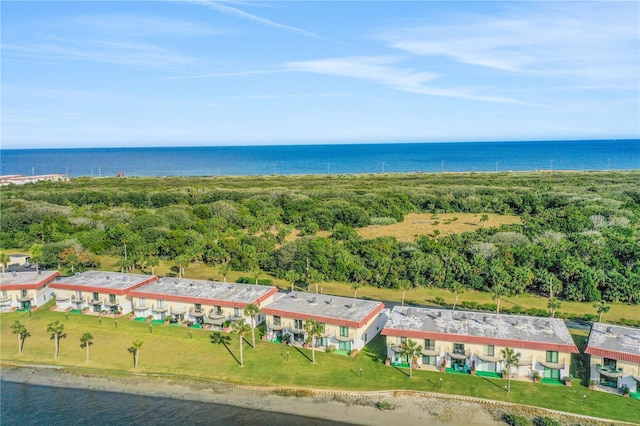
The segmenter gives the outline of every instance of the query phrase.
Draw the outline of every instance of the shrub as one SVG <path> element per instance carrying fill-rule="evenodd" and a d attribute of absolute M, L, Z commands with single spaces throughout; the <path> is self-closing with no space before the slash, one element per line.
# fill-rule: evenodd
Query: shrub
<path fill-rule="evenodd" d="M 513 426 L 529 426 L 532 424 L 531 422 L 527 417 L 511 413 L 506 413 L 503 415 L 503 419 L 508 425 Z"/>
<path fill-rule="evenodd" d="M 536 426 L 563 426 L 560 422 L 553 419 L 549 417 L 543 416 L 538 416 L 540 417 L 536 417 L 533 421 L 533 425 Z"/>
<path fill-rule="evenodd" d="M 382 226 L 396 224 L 397 220 L 395 218 L 389 217 L 372 217 L 370 220 L 370 224 L 373 225 L 380 225 Z"/>
<path fill-rule="evenodd" d="M 376 404 L 376 406 L 377 408 L 384 411 L 385 410 L 392 410 L 396 408 L 395 404 L 385 401 L 381 401 Z"/>
<path fill-rule="evenodd" d="M 292 397 L 309 397 L 313 396 L 313 392 L 309 390 L 305 389 L 290 389 L 287 388 L 283 389 L 276 389 L 272 391 L 272 393 L 279 396 Z"/>

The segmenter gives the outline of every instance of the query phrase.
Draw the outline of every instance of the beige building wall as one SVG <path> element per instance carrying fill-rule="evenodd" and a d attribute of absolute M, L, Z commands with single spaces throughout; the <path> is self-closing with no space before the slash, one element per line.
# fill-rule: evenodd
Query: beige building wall
<path fill-rule="evenodd" d="M 639 392 L 640 388 L 636 379 L 640 379 L 640 364 L 634 363 L 627 361 L 616 360 L 616 368 L 618 369 L 622 368 L 622 376 L 617 379 L 617 388 L 621 388 L 625 385 L 629 387 L 630 392 Z M 604 365 L 604 357 L 596 355 L 590 355 L 590 379 L 594 380 L 596 384 L 600 384 L 602 378 L 606 379 L 606 376 L 601 375 L 597 368 Z"/>
<path fill-rule="evenodd" d="M 47 287 L 45 286 L 39 289 L 22 289 L 2 290 L 0 293 L 0 312 L 12 311 L 14 308 L 18 309 L 22 308 L 24 299 L 30 299 L 30 306 L 32 310 L 43 304 L 48 300 Z"/>
<path fill-rule="evenodd" d="M 505 363 L 502 359 L 502 351 L 506 346 L 493 345 L 493 354 L 491 358 L 489 345 L 485 344 L 467 343 L 445 340 L 432 339 L 433 352 L 429 351 L 429 355 L 435 358 L 435 365 L 433 364 L 434 358 L 427 358 L 422 356 L 418 357 L 418 365 L 423 365 L 423 361 L 431 361 L 433 368 L 440 368 L 444 356 L 446 367 L 451 368 L 453 359 L 447 354 L 454 351 L 454 343 L 464 344 L 464 352 L 469 357 L 462 361 L 470 369 L 475 365 L 477 371 L 493 371 L 489 364 L 495 359 L 495 372 L 500 373 L 505 367 Z M 514 353 L 520 353 L 520 366 L 512 368 L 511 373 L 522 377 L 532 377 L 534 369 L 538 371 L 543 378 L 545 368 L 540 362 L 546 362 L 547 356 L 547 350 L 542 350 L 514 347 Z M 399 350 L 403 339 L 396 336 L 387 336 L 388 356 L 392 361 L 403 361 L 403 356 Z M 563 364 L 564 368 L 560 369 L 559 378 L 565 377 L 569 375 L 571 359 L 571 354 L 567 352 L 558 352 L 558 363 Z M 425 339 L 413 339 L 425 350 Z M 483 361 L 482 357 L 488 361 Z"/>

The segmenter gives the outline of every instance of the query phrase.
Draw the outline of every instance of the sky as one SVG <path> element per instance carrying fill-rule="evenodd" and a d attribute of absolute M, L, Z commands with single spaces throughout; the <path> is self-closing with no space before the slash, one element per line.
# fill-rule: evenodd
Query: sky
<path fill-rule="evenodd" d="M 320 144 L 343 143 L 494 141 L 640 138 L 640 1 L 443 1 L 210 1 L 3 1 L 1 5 L 1 148 L 41 148 Z"/>

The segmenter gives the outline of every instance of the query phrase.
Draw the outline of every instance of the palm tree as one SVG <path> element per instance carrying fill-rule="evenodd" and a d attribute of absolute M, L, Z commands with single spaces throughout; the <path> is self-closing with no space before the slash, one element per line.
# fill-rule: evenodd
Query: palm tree
<path fill-rule="evenodd" d="M 239 335 L 240 351 L 240 366 L 242 367 L 244 366 L 243 361 L 243 341 L 244 337 L 251 329 L 249 325 L 245 323 L 245 319 L 241 319 L 232 323 L 232 333 Z"/>
<path fill-rule="evenodd" d="M 231 270 L 231 267 L 229 263 L 224 263 L 226 264 L 222 264 L 219 268 L 219 272 L 222 274 L 223 278 L 223 282 L 227 283 L 226 282 L 226 278 L 228 274 Z"/>
<path fill-rule="evenodd" d="M 410 378 L 412 378 L 412 371 L 414 362 L 422 351 L 422 346 L 415 341 L 411 339 L 407 339 L 401 346 L 403 353 L 407 355 L 408 360 L 410 368 Z"/>
<path fill-rule="evenodd" d="M 254 279 L 255 285 L 258 285 L 259 283 L 259 279 L 261 274 L 261 270 L 258 268 L 254 268 L 256 269 L 252 270 L 251 275 Z"/>
<path fill-rule="evenodd" d="M 312 363 L 316 364 L 315 363 L 315 353 L 316 339 L 320 337 L 320 336 L 324 330 L 323 324 L 313 319 L 308 319 L 305 323 L 304 328 L 307 333 L 307 339 L 306 343 L 311 343 L 312 353 Z"/>
<path fill-rule="evenodd" d="M 285 272 L 285 277 L 284 277 L 287 282 L 291 282 L 291 291 L 294 291 L 294 287 L 296 280 L 297 282 L 300 278 L 300 274 L 299 274 L 294 270 L 289 270 Z"/>
<path fill-rule="evenodd" d="M 403 280 L 399 282 L 398 288 L 402 290 L 402 299 L 401 306 L 404 306 L 406 291 L 412 288 L 412 285 L 410 281 L 406 280 Z"/>
<path fill-rule="evenodd" d="M 250 322 L 252 337 L 252 346 L 255 350 L 256 345 L 255 340 L 255 316 L 259 314 L 261 310 L 259 306 L 254 304 L 248 304 L 244 310 L 244 314 L 250 318 L 251 322 Z"/>
<path fill-rule="evenodd" d="M 497 300 L 497 311 L 495 312 L 499 313 L 501 298 L 507 294 L 507 290 L 503 285 L 499 284 L 493 287 L 491 291 L 492 297 Z"/>
<path fill-rule="evenodd" d="M 30 337 L 30 334 L 26 328 L 19 320 L 15 320 L 14 324 L 11 327 L 12 333 L 17 335 L 18 339 L 19 354 L 22 354 L 23 347 L 24 341 L 27 337 Z"/>
<path fill-rule="evenodd" d="M 507 391 L 510 392 L 510 388 L 511 368 L 514 367 L 518 367 L 519 365 L 521 354 L 519 351 L 517 354 L 513 348 L 506 347 L 501 350 L 502 357 L 505 362 L 505 369 L 507 373 L 508 380 L 508 384 Z"/>
<path fill-rule="evenodd" d="M 64 332 L 64 326 L 59 320 L 55 320 L 57 321 L 47 324 L 47 332 L 51 333 L 51 339 L 55 340 L 55 349 L 54 358 L 57 358 L 59 351 L 59 340 L 66 337 L 66 334 Z"/>
<path fill-rule="evenodd" d="M 85 332 L 80 338 L 80 342 L 81 342 L 80 346 L 83 348 L 86 348 L 86 361 L 88 364 L 89 360 L 89 348 L 93 343 L 92 344 L 93 337 L 89 332 Z"/>
<path fill-rule="evenodd" d="M 128 348 L 128 351 L 134 355 L 134 369 L 138 368 L 139 356 L 140 350 L 143 345 L 143 341 L 142 341 L 138 339 L 133 342 L 131 347 Z"/>
<path fill-rule="evenodd" d="M 452 285 L 451 283 L 450 291 L 454 293 L 455 295 L 455 299 L 452 310 L 455 311 L 455 307 L 456 307 L 459 296 L 460 295 L 464 293 L 465 289 L 463 285 L 459 282 L 457 281 L 453 281 Z"/>
<path fill-rule="evenodd" d="M 309 272 L 309 284 L 315 284 L 316 290 L 316 295 L 318 292 L 318 285 L 324 278 L 324 277 L 320 272 L 313 268 L 311 268 Z"/>
<path fill-rule="evenodd" d="M 160 261 L 158 257 L 152 256 L 151 256 L 147 258 L 146 261 L 147 266 L 151 267 L 151 275 L 155 275 L 155 267 L 159 265 Z"/>
<path fill-rule="evenodd" d="M 554 298 L 550 298 L 547 305 L 551 312 L 551 317 L 554 318 L 555 316 L 555 311 L 561 307 L 561 303 L 558 299 Z"/>
<path fill-rule="evenodd" d="M 597 312 L 599 315 L 599 321 L 597 322 L 602 322 L 602 315 L 610 310 L 610 306 L 606 305 L 607 304 L 603 301 L 598 302 L 600 303 L 594 303 L 593 305 L 596 309 L 597 307 Z"/>
<path fill-rule="evenodd" d="M 10 258 L 7 254 L 3 253 L 1 253 L 0 256 L 0 264 L 2 267 L 2 271 L 3 273 L 6 269 L 10 260 Z"/>

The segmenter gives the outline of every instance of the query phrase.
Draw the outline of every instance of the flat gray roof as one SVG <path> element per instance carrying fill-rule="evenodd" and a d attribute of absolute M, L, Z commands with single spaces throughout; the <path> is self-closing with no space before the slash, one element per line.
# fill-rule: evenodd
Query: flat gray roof
<path fill-rule="evenodd" d="M 7 286 L 21 284 L 36 284 L 46 280 L 55 275 L 58 274 L 58 271 L 42 271 L 36 272 L 34 269 L 33 271 L 13 272 L 5 272 L 0 275 L 0 286 Z"/>
<path fill-rule="evenodd" d="M 607 324 L 595 322 L 592 325 L 587 347 L 597 348 L 640 356 L 640 329 L 638 328 Z"/>
<path fill-rule="evenodd" d="M 516 345 L 523 341 L 528 343 L 522 347 L 535 348 L 544 349 L 550 345 L 565 345 L 575 348 L 574 343 L 564 322 L 560 319 L 552 318 L 510 315 L 476 312 L 426 308 L 398 307 L 393 308 L 382 335 L 397 335 L 388 329 L 417 332 L 425 335 L 436 334 L 464 336 L 469 336 L 468 342 L 489 344 L 500 343 L 510 345 Z M 453 336 L 445 340 L 456 340 Z M 443 339 L 441 335 L 437 338 Z"/>
<path fill-rule="evenodd" d="M 158 281 L 142 286 L 131 292 L 131 295 L 137 297 L 151 297 L 155 295 L 174 296 L 191 299 L 234 302 L 245 304 L 253 303 L 277 292 L 277 288 L 273 286 L 267 286 L 220 282 L 214 281 L 171 278 L 160 278 Z M 194 300 L 197 304 L 198 300 Z"/>
<path fill-rule="evenodd" d="M 158 277 L 145 275 L 98 271 L 86 271 L 88 272 L 77 273 L 72 276 L 59 278 L 56 282 L 52 283 L 52 287 L 59 288 L 70 289 L 70 287 L 83 288 L 91 290 L 112 290 L 123 291 L 139 285 L 149 280 L 154 280 Z"/>
<path fill-rule="evenodd" d="M 275 300 L 263 309 L 263 312 L 268 314 L 292 317 L 298 316 L 300 319 L 313 318 L 322 321 L 323 318 L 333 320 L 333 324 L 344 325 L 340 322 L 361 323 L 368 321 L 371 317 L 384 308 L 383 302 L 378 301 L 374 301 L 344 297 L 303 292 L 289 292 Z"/>

